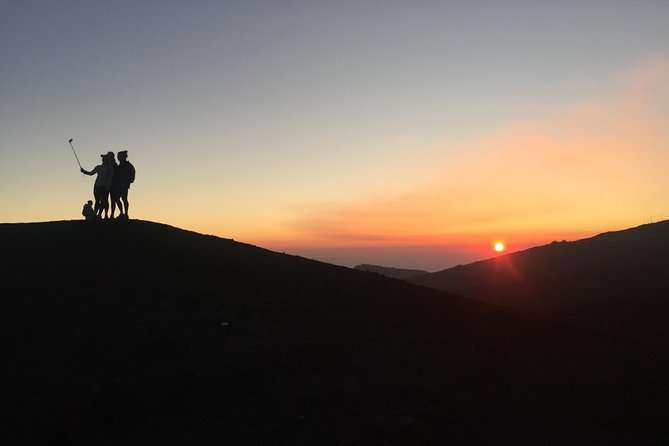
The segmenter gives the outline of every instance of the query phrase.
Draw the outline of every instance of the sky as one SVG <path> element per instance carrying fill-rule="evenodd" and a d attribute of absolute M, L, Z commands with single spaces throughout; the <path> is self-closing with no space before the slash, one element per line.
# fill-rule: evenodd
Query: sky
<path fill-rule="evenodd" d="M 84 168 L 93 169 L 104 152 L 126 150 L 138 176 L 130 191 L 130 216 L 347 266 L 365 263 L 433 271 L 494 256 L 492 243 L 503 240 L 509 252 L 558 240 L 571 240 L 669 218 L 669 1 L 253 1 L 7 1 L 0 2 L 0 223 L 79 219 L 84 202 L 92 198 L 93 178 L 82 175 L 67 140 L 71 139 Z"/>

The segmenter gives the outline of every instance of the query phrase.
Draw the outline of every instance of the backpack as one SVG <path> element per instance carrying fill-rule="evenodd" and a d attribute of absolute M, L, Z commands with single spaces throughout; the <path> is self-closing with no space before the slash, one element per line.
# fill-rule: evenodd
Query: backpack
<path fill-rule="evenodd" d="M 135 178 L 135 170 L 134 166 L 130 163 L 128 161 L 128 182 L 129 184 L 134 182 Z"/>

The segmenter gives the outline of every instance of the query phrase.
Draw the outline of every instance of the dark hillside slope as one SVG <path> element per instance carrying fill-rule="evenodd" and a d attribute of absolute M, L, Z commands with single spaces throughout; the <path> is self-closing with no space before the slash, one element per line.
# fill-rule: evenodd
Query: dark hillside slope
<path fill-rule="evenodd" d="M 555 444 L 660 444 L 667 413 L 666 353 L 527 316 L 510 309 L 458 297 L 375 275 L 281 254 L 226 240 L 141 221 L 92 224 L 77 222 L 0 225 L 3 264 L 0 273 L 1 416 L 0 444 L 250 444 L 333 445 L 550 443 Z"/>
<path fill-rule="evenodd" d="M 617 335 L 628 336 L 665 344 L 669 343 L 669 220 L 627 230 L 607 233 L 579 241 L 555 243 L 492 259 L 412 278 L 411 282 L 521 309 L 543 312 L 559 320 Z"/>

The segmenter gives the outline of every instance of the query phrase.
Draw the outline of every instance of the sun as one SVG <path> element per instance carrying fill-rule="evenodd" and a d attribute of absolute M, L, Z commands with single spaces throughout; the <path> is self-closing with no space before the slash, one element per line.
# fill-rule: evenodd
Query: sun
<path fill-rule="evenodd" d="M 494 251 L 499 252 L 503 252 L 506 248 L 504 243 L 499 241 L 497 242 L 495 242 L 493 246 Z"/>

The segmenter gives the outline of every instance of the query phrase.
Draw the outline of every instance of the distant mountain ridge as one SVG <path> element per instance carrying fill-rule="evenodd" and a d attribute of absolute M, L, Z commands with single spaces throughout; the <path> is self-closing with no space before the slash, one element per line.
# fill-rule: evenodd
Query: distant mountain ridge
<path fill-rule="evenodd" d="M 559 320 L 608 333 L 664 342 L 669 340 L 669 220 L 625 230 L 604 233 L 591 238 L 572 242 L 558 242 L 487 260 L 409 278 L 410 282 L 520 309 L 541 312 Z"/>
<path fill-rule="evenodd" d="M 416 276 L 429 273 L 427 271 L 411 269 L 405 269 L 381 266 L 379 265 L 361 264 L 354 267 L 356 270 L 372 272 L 388 277 L 392 278 L 401 279 L 407 279 Z"/>

